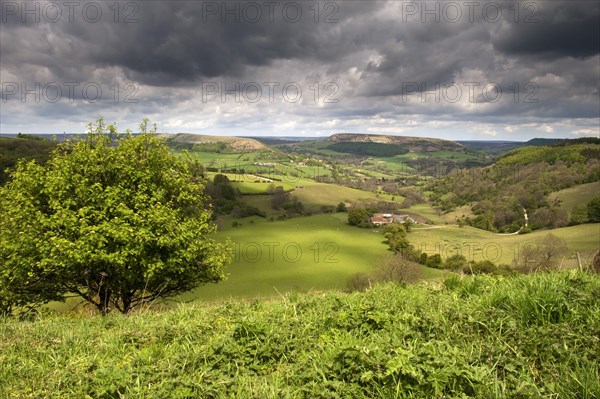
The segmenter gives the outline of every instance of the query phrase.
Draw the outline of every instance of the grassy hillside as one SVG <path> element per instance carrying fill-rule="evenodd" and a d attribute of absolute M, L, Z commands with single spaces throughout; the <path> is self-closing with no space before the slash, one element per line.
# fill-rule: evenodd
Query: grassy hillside
<path fill-rule="evenodd" d="M 581 217 L 573 218 L 566 207 L 557 207 L 551 193 L 600 180 L 600 144 L 582 142 L 575 140 L 551 146 L 527 146 L 509 152 L 499 157 L 497 163 L 489 167 L 455 171 L 443 178 L 430 181 L 425 189 L 432 192 L 429 197 L 433 204 L 445 212 L 467 205 L 471 207 L 472 215 L 466 215 L 462 222 L 478 228 L 505 233 L 515 232 L 525 225 L 523 208 L 527 210 L 529 228 L 534 229 L 563 227 L 572 224 L 581 223 Z M 565 194 L 570 201 L 581 201 L 576 190 L 573 195 Z"/>
<path fill-rule="evenodd" d="M 481 277 L 464 279 L 450 278 L 444 284 L 400 287 L 391 285 L 376 287 L 364 293 L 291 295 L 272 302 L 251 302 L 229 301 L 216 306 L 184 305 L 169 311 L 93 317 L 47 315 L 32 321 L 0 320 L 0 391 L 5 398 L 215 398 L 306 399 L 343 398 L 537 398 L 590 399 L 600 397 L 600 327 L 600 278 L 577 271 L 503 278 Z"/>
<path fill-rule="evenodd" d="M 53 143 L 48 140 L 25 136 L 18 138 L 12 138 L 0 137 L 0 184 L 4 183 L 8 177 L 7 169 L 14 168 L 19 160 L 34 160 L 39 163 L 45 163 L 48 159 L 53 148 Z"/>
<path fill-rule="evenodd" d="M 575 206 L 584 206 L 594 198 L 600 195 L 600 181 L 579 185 L 556 192 L 549 195 L 549 200 L 553 201 L 557 199 L 561 202 L 560 207 L 570 212 L 571 212 Z"/>
<path fill-rule="evenodd" d="M 335 134 L 329 137 L 327 141 L 335 143 L 346 142 L 361 143 L 373 143 L 396 144 L 415 152 L 444 151 L 444 150 L 453 151 L 460 151 L 464 149 L 462 145 L 455 142 L 441 139 L 401 136 L 374 135 L 372 134 Z"/>
<path fill-rule="evenodd" d="M 176 134 L 162 134 L 161 136 L 166 138 L 168 143 L 177 149 L 178 147 L 192 149 L 194 144 L 199 148 L 209 148 L 213 149 L 218 147 L 210 146 L 208 144 L 213 144 L 222 143 L 221 149 L 231 151 L 240 152 L 261 150 L 266 148 L 263 144 L 256 140 L 249 138 L 226 136 L 217 136 L 183 133 Z M 193 144 L 189 148 L 185 146 L 178 146 L 178 144 L 185 144 Z"/>
<path fill-rule="evenodd" d="M 499 165 L 526 165 L 534 163 L 546 162 L 550 164 L 554 164 L 559 161 L 569 164 L 578 163 L 583 163 L 587 160 L 594 158 L 598 158 L 600 151 L 600 144 L 578 144 L 565 145 L 541 146 L 529 146 L 516 149 L 500 156 L 497 163 Z"/>
<path fill-rule="evenodd" d="M 242 227 L 230 228 L 231 224 L 225 224 L 223 229 L 218 233 L 218 238 L 231 240 L 235 250 L 234 262 L 228 268 L 229 276 L 227 280 L 219 284 L 200 287 L 195 292 L 184 295 L 182 299 L 200 298 L 206 300 L 224 299 L 232 296 L 250 298 L 260 296 L 277 296 L 278 292 L 335 289 L 345 289 L 348 277 L 359 272 L 369 272 L 377 263 L 378 258 L 387 253 L 387 246 L 383 242 L 383 236 L 368 229 L 360 229 L 347 225 L 345 214 L 319 215 L 272 222 L 254 217 L 254 223 L 244 220 Z"/>
<path fill-rule="evenodd" d="M 392 196 L 380 194 L 378 197 L 375 193 L 331 184 L 315 183 L 317 184 L 308 185 L 294 190 L 293 195 L 297 196 L 299 200 L 308 205 L 314 207 L 318 207 L 324 205 L 337 205 L 340 201 L 345 202 L 374 201 L 378 201 L 390 200 Z M 401 202 L 402 197 L 398 196 L 396 199 Z"/>
<path fill-rule="evenodd" d="M 549 233 L 565 240 L 567 245 L 572 252 L 579 252 L 583 260 L 589 260 L 600 247 L 600 224 L 596 223 L 539 231 L 524 235 L 503 235 L 467 226 L 460 228 L 455 225 L 424 227 L 415 226 L 408 238 L 415 246 L 430 254 L 439 253 L 445 258 L 454 254 L 459 250 L 469 260 L 481 261 L 486 259 L 498 263 L 511 264 L 513 260 L 518 259 L 524 249 L 528 246 L 534 246 Z M 576 258 L 569 255 L 565 258 L 563 267 L 575 267 L 577 263 Z"/>

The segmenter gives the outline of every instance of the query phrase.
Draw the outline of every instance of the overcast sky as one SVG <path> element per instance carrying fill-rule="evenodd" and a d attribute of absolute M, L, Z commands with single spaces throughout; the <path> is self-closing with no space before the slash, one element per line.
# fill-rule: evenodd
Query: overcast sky
<path fill-rule="evenodd" d="M 599 136 L 600 88 L 600 3 L 596 1 L 338 1 L 77 1 L 0 1 L 0 70 L 1 90 L 0 133 L 42 133 L 83 132 L 87 123 L 100 116 L 118 125 L 119 130 L 134 129 L 145 116 L 156 122 L 161 132 L 185 132 L 223 135 L 318 136 L 347 132 L 485 140 L 527 140 L 534 137 L 562 137 Z"/>

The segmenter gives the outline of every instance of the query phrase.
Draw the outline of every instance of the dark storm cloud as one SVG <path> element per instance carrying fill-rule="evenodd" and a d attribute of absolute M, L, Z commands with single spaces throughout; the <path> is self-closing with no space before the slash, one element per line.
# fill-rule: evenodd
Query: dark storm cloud
<path fill-rule="evenodd" d="M 202 78 L 242 74 L 247 66 L 265 66 L 277 59 L 318 59 L 324 61 L 333 61 L 346 50 L 338 45 L 340 37 L 331 29 L 337 24 L 333 16 L 331 23 L 322 23 L 332 12 L 339 17 L 339 7 L 320 11 L 324 14 L 316 17 L 309 2 L 274 2 L 256 3 L 258 14 L 245 11 L 246 2 L 236 1 L 147 1 L 122 3 L 137 5 L 129 23 L 116 22 L 107 5 L 102 6 L 102 18 L 97 22 L 91 23 L 76 12 L 73 23 L 63 20 L 52 24 L 42 18 L 39 24 L 32 23 L 33 16 L 8 15 L 3 27 L 5 37 L 2 41 L 4 59 L 13 59 L 47 67 L 58 75 L 69 74 L 64 61 L 80 65 L 113 66 L 122 67 L 130 77 L 143 83 L 160 86 L 170 85 Z M 356 16 L 367 19 L 370 11 L 376 9 L 356 2 L 344 6 L 344 18 Z M 33 49 L 27 52 L 27 59 L 22 59 L 23 49 Z M 50 41 L 48 36 L 55 36 L 60 43 Z M 29 43 L 38 43 L 35 49 Z M 286 8 L 287 3 L 294 5 Z"/>
<path fill-rule="evenodd" d="M 502 33 L 492 41 L 495 47 L 499 50 L 508 54 L 523 55 L 536 55 L 552 57 L 589 57 L 600 53 L 600 2 L 594 1 L 574 1 L 570 2 L 548 1 L 536 2 L 528 11 L 533 14 L 529 19 L 525 17 L 518 23 L 511 24 L 511 28 Z"/>
<path fill-rule="evenodd" d="M 408 1 L 281 1 L 277 3 L 257 2 L 260 18 L 242 1 L 181 1 L 79 2 L 72 20 L 50 21 L 42 15 L 40 22 L 14 12 L 6 3 L 22 6 L 23 2 L 1 0 L 0 71 L 3 82 L 42 82 L 98 82 L 109 95 L 111 87 L 133 81 L 141 86 L 136 103 L 117 101 L 92 104 L 27 104 L 37 115 L 69 118 L 69 114 L 94 113 L 137 114 L 162 112 L 173 115 L 211 110 L 209 105 L 199 101 L 202 82 L 244 82 L 298 81 L 304 85 L 305 101 L 311 93 L 308 88 L 311 81 L 337 83 L 340 103 L 319 108 L 309 101 L 296 104 L 283 104 L 281 109 L 264 102 L 255 107 L 255 120 L 263 119 L 265 106 L 276 114 L 327 120 L 367 119 L 381 115 L 419 115 L 443 120 L 453 118 L 470 122 L 524 120 L 535 118 L 598 118 L 598 84 L 600 44 L 600 3 L 593 1 L 412 2 Z M 484 85 L 492 82 L 504 89 L 503 103 L 488 104 L 479 92 L 471 103 L 405 101 L 407 93 L 413 97 L 442 85 L 465 81 Z M 86 4 L 95 4 L 102 9 L 102 17 L 93 22 L 81 15 Z M 531 87 L 535 85 L 537 102 L 523 102 Z M 453 19 L 448 4 L 457 4 L 462 17 Z M 217 105 L 219 112 L 238 105 L 229 101 Z M 518 101 L 511 101 L 511 90 L 517 90 Z M 252 113 L 239 116 L 240 120 L 252 120 Z M 75 93 L 75 100 L 86 99 L 80 91 Z M 303 15 L 294 21 L 298 6 Z M 31 2 L 43 8 L 47 2 Z M 3 122 L 12 118 L 3 112 Z M 115 3 L 119 8 L 118 17 L 114 12 Z"/>

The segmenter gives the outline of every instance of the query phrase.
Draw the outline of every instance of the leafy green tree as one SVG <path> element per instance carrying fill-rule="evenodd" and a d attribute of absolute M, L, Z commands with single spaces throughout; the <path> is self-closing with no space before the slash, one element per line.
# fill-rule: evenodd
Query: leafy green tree
<path fill-rule="evenodd" d="M 369 213 L 367 210 L 360 208 L 354 208 L 356 209 L 351 209 L 348 213 L 348 224 L 357 226 L 367 222 L 367 221 L 369 217 Z"/>
<path fill-rule="evenodd" d="M 571 224 L 575 225 L 584 223 L 588 221 L 588 210 L 585 206 L 581 205 L 576 205 L 571 212 L 570 219 L 570 224 Z"/>
<path fill-rule="evenodd" d="M 590 222 L 600 222 L 600 196 L 591 200 L 587 205 L 588 217 Z"/>
<path fill-rule="evenodd" d="M 304 205 L 299 201 L 297 197 L 293 196 L 283 206 L 283 209 L 287 211 L 289 217 L 290 216 L 297 215 L 301 215 L 304 211 Z"/>
<path fill-rule="evenodd" d="M 289 192 L 286 192 L 282 186 L 278 186 L 273 188 L 271 200 L 272 209 L 279 210 L 290 200 L 290 196 Z M 271 187 L 268 188 L 271 190 Z"/>
<path fill-rule="evenodd" d="M 389 224 L 385 226 L 384 231 L 384 236 L 387 240 L 389 246 L 391 250 L 395 253 L 399 253 L 410 246 L 410 243 L 407 237 L 407 233 L 404 224 L 394 222 Z"/>
<path fill-rule="evenodd" d="M 163 141 L 147 130 L 147 119 L 140 125 L 141 135 L 111 138 L 116 129 L 113 125 L 106 126 L 100 118 L 96 124 L 90 124 L 88 138 L 58 146 L 45 166 L 32 162 L 18 164 L 8 184 L 0 189 L 0 279 L 1 295 L 15 305 L 34 304 L 60 299 L 74 294 L 97 307 L 103 315 L 114 309 L 124 313 L 144 303 L 188 291 L 204 283 L 220 281 L 225 278 L 224 267 L 232 259 L 228 244 L 217 243 L 211 236 L 215 229 L 204 192 L 204 180 L 190 163 L 170 153 Z"/>

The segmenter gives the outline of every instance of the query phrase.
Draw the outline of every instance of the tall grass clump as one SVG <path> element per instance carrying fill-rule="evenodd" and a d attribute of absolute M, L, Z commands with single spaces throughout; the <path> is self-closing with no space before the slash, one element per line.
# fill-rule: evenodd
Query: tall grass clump
<path fill-rule="evenodd" d="M 408 285 L 388 284 L 374 285 L 363 292 L 283 295 L 280 300 L 230 301 L 211 305 L 194 303 L 163 311 L 149 310 L 125 316 L 90 317 L 82 314 L 42 315 L 32 320 L 0 319 L 0 397 L 15 398 L 311 398 L 600 398 L 600 277 L 591 274 L 570 271 L 505 277 L 477 276 L 462 277 L 454 276 L 436 284 Z"/>

